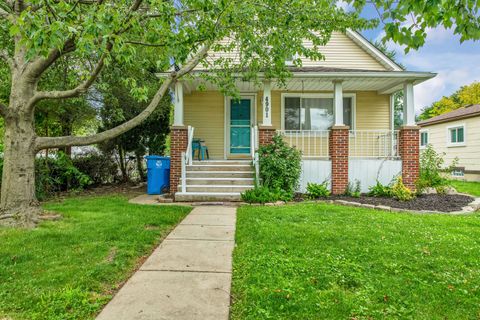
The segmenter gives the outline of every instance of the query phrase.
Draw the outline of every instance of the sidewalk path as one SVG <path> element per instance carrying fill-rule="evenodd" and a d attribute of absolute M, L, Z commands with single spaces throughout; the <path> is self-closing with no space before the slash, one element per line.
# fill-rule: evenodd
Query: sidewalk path
<path fill-rule="evenodd" d="M 234 239 L 236 216 L 236 208 L 220 206 L 202 206 L 194 208 L 190 214 L 172 231 L 140 268 L 127 282 L 98 316 L 96 320 L 131 320 L 135 319 L 150 320 L 164 320 L 168 319 L 183 320 L 189 319 L 214 320 L 228 319 L 229 315 L 231 277 L 232 267 L 232 253 L 234 246 Z"/>

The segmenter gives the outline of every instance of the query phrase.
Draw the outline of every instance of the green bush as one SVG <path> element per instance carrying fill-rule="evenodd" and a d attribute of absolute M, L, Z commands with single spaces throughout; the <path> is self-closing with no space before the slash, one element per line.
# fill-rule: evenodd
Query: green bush
<path fill-rule="evenodd" d="M 444 165 L 445 162 L 443 158 L 445 154 L 439 154 L 433 149 L 431 145 L 429 145 L 420 153 L 420 160 L 419 177 L 416 183 L 417 193 L 421 193 L 427 188 L 434 188 L 440 193 L 445 190 L 447 185 L 449 185 L 449 181 L 441 174 L 446 171 L 448 172 L 451 171 L 456 164 L 458 160 L 454 160 L 452 164 L 449 167 L 445 168 Z"/>
<path fill-rule="evenodd" d="M 270 202 L 283 201 L 292 201 L 293 197 L 292 193 L 286 192 L 285 190 L 279 189 L 271 190 L 267 187 L 263 186 L 260 186 L 253 189 L 247 190 L 241 194 L 242 201 L 249 203 L 262 203 L 262 204 Z"/>
<path fill-rule="evenodd" d="M 355 183 L 349 182 L 346 187 L 344 195 L 347 196 L 356 197 L 356 198 L 360 197 L 361 193 L 361 189 L 360 182 L 359 180 L 355 180 Z"/>
<path fill-rule="evenodd" d="M 397 199 L 401 201 L 408 201 L 412 200 L 415 196 L 415 194 L 408 188 L 403 184 L 403 180 L 401 176 L 399 176 L 394 184 L 393 183 L 392 190 L 392 196 Z"/>
<path fill-rule="evenodd" d="M 324 198 L 328 197 L 330 195 L 330 191 L 328 188 L 328 184 L 326 181 L 320 184 L 314 183 L 307 183 L 307 195 L 309 199 L 313 199 Z"/>
<path fill-rule="evenodd" d="M 118 174 L 118 170 L 117 165 L 110 156 L 105 155 L 100 153 L 93 153 L 88 155 L 73 158 L 72 161 L 73 165 L 80 171 L 89 176 L 92 181 L 92 184 L 97 185 L 115 182 Z"/>
<path fill-rule="evenodd" d="M 259 154 L 260 176 L 262 180 L 262 184 L 270 190 L 283 190 L 292 196 L 295 190 L 297 189 L 301 171 L 301 152 L 294 148 L 287 145 L 280 135 L 273 136 L 273 142 L 270 144 L 262 146 L 258 149 Z"/>
<path fill-rule="evenodd" d="M 62 191 L 80 190 L 92 183 L 92 181 L 89 176 L 85 174 L 73 165 L 72 160 L 62 152 L 59 152 L 56 157 L 42 158 L 38 158 L 35 163 L 36 189 L 37 198 L 41 200 L 55 193 Z"/>
<path fill-rule="evenodd" d="M 377 197 L 392 197 L 392 187 L 389 185 L 385 185 L 381 184 L 377 179 L 376 184 L 376 185 L 369 187 L 369 191 L 368 195 L 370 196 Z"/>

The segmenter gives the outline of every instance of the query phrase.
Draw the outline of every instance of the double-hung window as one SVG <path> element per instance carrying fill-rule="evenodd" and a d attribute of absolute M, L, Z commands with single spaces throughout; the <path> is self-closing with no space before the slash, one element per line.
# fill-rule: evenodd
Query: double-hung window
<path fill-rule="evenodd" d="M 298 130 L 302 131 L 317 130 L 327 130 L 334 125 L 334 114 L 333 97 L 327 96 L 303 95 L 289 95 L 283 97 L 284 109 L 284 130 Z M 344 97 L 343 100 L 344 111 L 343 112 L 344 124 L 350 126 L 353 130 L 354 120 L 353 122 L 354 96 Z"/>
<path fill-rule="evenodd" d="M 420 134 L 420 147 L 425 148 L 428 144 L 428 131 L 421 131 Z"/>
<path fill-rule="evenodd" d="M 465 128 L 462 124 L 461 126 L 449 127 L 448 130 L 448 144 L 451 146 L 461 146 L 465 144 Z"/>

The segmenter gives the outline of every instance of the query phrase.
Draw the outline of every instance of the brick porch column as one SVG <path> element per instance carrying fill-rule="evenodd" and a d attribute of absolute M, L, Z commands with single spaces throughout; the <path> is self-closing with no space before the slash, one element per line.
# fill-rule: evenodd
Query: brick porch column
<path fill-rule="evenodd" d="M 274 127 L 270 126 L 260 126 L 258 127 L 259 137 L 259 146 L 267 145 L 273 142 L 273 137 L 274 137 L 276 133 L 276 129 Z"/>
<path fill-rule="evenodd" d="M 331 175 L 331 188 L 332 194 L 337 195 L 343 194 L 347 188 L 348 182 L 349 145 L 349 126 L 333 126 L 330 131 L 329 136 L 329 154 L 331 161 L 332 170 Z"/>
<path fill-rule="evenodd" d="M 419 132 L 420 128 L 417 126 L 403 126 L 400 131 L 399 138 L 399 152 L 402 162 L 402 175 L 404 185 L 413 191 L 417 188 L 415 184 L 419 176 Z"/>
<path fill-rule="evenodd" d="M 179 183 L 179 179 L 181 178 L 181 153 L 186 151 L 187 147 L 188 139 L 188 126 L 172 126 L 171 129 L 170 154 L 171 158 L 170 181 L 170 190 L 171 194 L 175 194 L 177 191 L 177 187 Z"/>

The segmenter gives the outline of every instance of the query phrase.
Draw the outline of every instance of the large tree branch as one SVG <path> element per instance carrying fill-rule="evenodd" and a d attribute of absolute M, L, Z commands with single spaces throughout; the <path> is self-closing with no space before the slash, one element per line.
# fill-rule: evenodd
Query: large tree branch
<path fill-rule="evenodd" d="M 103 53 L 99 60 L 87 79 L 83 82 L 74 88 L 69 90 L 61 91 L 41 91 L 36 93 L 29 102 L 29 107 L 33 107 L 38 101 L 45 99 L 63 99 L 75 97 L 80 95 L 86 92 L 95 81 L 98 77 L 105 64 L 105 60 L 108 54 L 112 47 L 113 46 L 109 45 L 106 52 Z"/>
<path fill-rule="evenodd" d="M 173 82 L 191 71 L 207 53 L 210 47 L 210 44 L 206 44 L 177 72 L 172 72 L 164 81 L 148 106 L 140 114 L 126 122 L 118 126 L 100 133 L 83 137 L 70 136 L 56 137 L 38 137 L 36 140 L 36 149 L 40 150 L 48 148 L 89 145 L 98 143 L 115 137 L 132 129 L 140 124 L 153 113 L 170 86 Z"/>
<path fill-rule="evenodd" d="M 14 63 L 13 59 L 9 56 L 8 51 L 4 49 L 5 50 L 0 50 L 0 59 L 4 60 L 8 65 L 10 68 L 11 69 L 13 68 L 14 64 Z"/>

